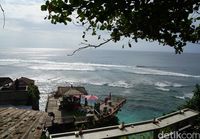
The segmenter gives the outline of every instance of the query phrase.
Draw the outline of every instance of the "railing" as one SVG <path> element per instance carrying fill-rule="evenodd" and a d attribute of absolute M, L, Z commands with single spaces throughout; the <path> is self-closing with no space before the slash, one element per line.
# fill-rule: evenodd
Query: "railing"
<path fill-rule="evenodd" d="M 191 121 L 193 121 L 199 114 L 199 112 L 191 110 L 192 109 L 183 109 L 183 110 L 168 114 L 164 116 L 156 118 L 155 119 L 146 121 L 140 122 L 117 126 L 113 126 L 100 128 L 85 130 L 81 131 L 81 135 L 75 136 L 75 132 L 69 132 L 57 134 L 52 134 L 50 137 L 53 139 L 58 139 L 63 138 L 67 139 L 67 138 L 71 139 L 76 138 L 84 138 L 91 139 L 95 137 L 96 138 L 113 138 L 127 136 L 137 136 L 138 134 L 149 133 L 150 133 L 151 138 L 158 138 L 158 134 L 164 129 L 172 126 L 176 128 L 171 130 L 173 130 L 177 131 L 184 130 L 193 126 Z"/>

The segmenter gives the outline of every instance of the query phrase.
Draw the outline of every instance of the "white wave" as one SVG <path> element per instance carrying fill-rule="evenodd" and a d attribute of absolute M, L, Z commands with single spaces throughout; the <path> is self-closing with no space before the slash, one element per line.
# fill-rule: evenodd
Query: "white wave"
<path fill-rule="evenodd" d="M 184 86 L 186 86 L 179 83 L 173 83 L 166 81 L 162 82 L 156 82 L 154 85 L 158 87 L 174 87 L 179 88 Z"/>
<path fill-rule="evenodd" d="M 175 96 L 175 98 L 181 99 L 185 100 L 185 96 Z"/>
<path fill-rule="evenodd" d="M 65 81 L 70 84 L 77 84 L 75 85 L 86 84 L 96 85 L 99 86 L 106 85 L 110 82 L 106 81 L 103 81 L 99 79 L 94 79 L 86 78 L 88 79 L 84 78 L 66 78 Z"/>
<path fill-rule="evenodd" d="M 171 91 L 170 90 L 170 89 L 162 87 L 156 87 L 156 89 L 167 92 Z"/>
<path fill-rule="evenodd" d="M 38 70 L 66 70 L 81 71 L 95 71 L 96 69 L 92 67 L 88 67 L 84 66 L 85 67 L 77 66 L 72 66 L 60 65 L 56 64 L 58 65 L 54 65 L 48 66 L 50 65 L 36 66 L 32 66 L 28 67 L 31 69 Z"/>
<path fill-rule="evenodd" d="M 190 100 L 193 96 L 193 93 L 188 93 L 184 95 L 186 98 L 190 98 Z"/>
<path fill-rule="evenodd" d="M 173 87 L 181 87 L 186 86 L 178 83 L 175 83 L 174 82 Z"/>
<path fill-rule="evenodd" d="M 155 86 L 160 87 L 169 87 L 170 86 L 169 82 L 157 82 L 156 81 Z"/>
<path fill-rule="evenodd" d="M 133 71 L 131 71 L 132 73 L 146 75 L 155 75 L 168 76 L 172 76 L 185 77 L 189 77 L 200 78 L 200 75 L 194 75 L 179 73 L 175 72 L 171 72 L 167 71 L 154 69 L 146 68 L 141 68 L 135 67 L 134 66 Z"/>
<path fill-rule="evenodd" d="M 175 96 L 175 98 L 186 100 L 184 99 L 191 99 L 193 97 L 193 93 L 186 93 L 188 94 L 184 94 L 183 96 Z"/>
<path fill-rule="evenodd" d="M 56 75 L 48 74 L 43 74 L 45 75 L 41 75 L 32 77 L 30 78 L 36 81 L 36 82 L 43 83 L 50 83 L 55 80 L 61 80 L 61 77 L 57 77 Z"/>
<path fill-rule="evenodd" d="M 128 66 L 119 65 L 103 64 L 84 63 L 73 63 L 63 62 L 59 62 L 44 60 L 32 60 L 14 59 L 0 59 L 0 65 L 20 64 L 21 64 L 22 67 L 23 65 L 27 66 L 31 69 L 38 70 L 74 70 L 87 71 L 104 70 L 109 70 L 113 68 L 124 68 Z M 30 66 L 26 65 L 29 64 Z"/>
<path fill-rule="evenodd" d="M 200 78 L 200 75 L 193 75 L 167 71 L 154 69 L 148 68 L 145 67 L 145 68 L 133 66 L 120 65 L 104 64 L 83 63 L 78 63 L 60 62 L 44 60 L 32 60 L 14 59 L 0 59 L 0 65 L 6 65 L 15 64 L 18 66 L 25 66 L 31 69 L 36 70 L 67 70 L 86 71 L 107 70 L 120 70 L 124 72 L 127 72 L 135 74 L 146 75 L 152 75 L 167 76 L 186 77 Z M 179 87 L 178 83 L 173 86 L 175 87 Z"/>
<path fill-rule="evenodd" d="M 129 84 L 124 81 L 113 81 L 115 82 L 111 81 L 106 81 L 94 80 L 86 79 L 88 80 L 83 79 L 75 80 L 74 78 L 73 82 L 71 79 L 71 83 L 73 83 L 78 84 L 76 83 L 83 84 L 88 84 L 100 86 L 107 85 L 105 86 L 116 87 L 127 88 L 131 88 L 134 86 L 130 84 Z M 68 78 L 67 81 L 69 81 Z"/>
<path fill-rule="evenodd" d="M 135 87 L 133 85 L 128 83 L 125 81 L 120 80 L 122 81 L 113 82 L 108 84 L 108 86 L 115 87 L 121 87 L 126 88 L 130 88 Z"/>
<path fill-rule="evenodd" d="M 109 84 L 106 82 L 90 82 L 89 84 L 100 86 Z"/>
<path fill-rule="evenodd" d="M 41 60 L 30 60 L 16 59 L 0 59 L 0 64 L 3 63 L 6 65 L 6 64 L 9 65 L 10 63 L 14 63 L 12 64 L 17 63 L 15 64 L 20 63 L 24 63 L 39 64 L 52 64 L 56 62 L 44 60 L 39 59 Z"/>
<path fill-rule="evenodd" d="M 88 71 L 105 70 L 111 70 L 113 68 L 123 68 L 127 66 L 117 65 L 113 65 L 99 64 L 83 63 L 75 63 L 59 62 L 51 62 L 41 65 L 30 66 L 29 68 L 37 70 L 73 70 Z"/>
<path fill-rule="evenodd" d="M 0 65 L 7 65 L 19 63 L 19 60 L 17 59 L 0 59 Z"/>
<path fill-rule="evenodd" d="M 65 78 L 58 76 L 60 77 L 56 77 L 53 75 L 42 75 L 38 77 L 35 77 L 31 78 L 35 80 L 39 83 L 57 84 L 61 84 L 62 83 L 66 85 L 74 84 L 75 85 L 88 84 L 100 86 L 106 85 L 107 86 L 113 87 L 130 88 L 135 87 L 131 84 L 127 83 L 127 82 L 122 80 L 118 81 L 113 81 L 104 79 L 96 78 L 90 79 L 92 78 L 79 78 L 69 77 Z"/>

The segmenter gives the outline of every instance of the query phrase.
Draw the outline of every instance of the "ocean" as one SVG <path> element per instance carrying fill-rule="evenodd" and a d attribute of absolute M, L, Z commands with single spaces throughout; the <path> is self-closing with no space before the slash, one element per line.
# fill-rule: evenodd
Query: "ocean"
<path fill-rule="evenodd" d="M 166 52 L 140 52 L 124 50 L 102 50 L 100 49 L 84 50 L 72 56 L 66 56 L 71 53 L 66 49 L 62 48 L 0 48 L 0 76 L 8 76 L 14 79 L 21 77 L 27 77 L 35 80 L 41 93 L 40 105 L 40 109 L 44 111 L 47 99 L 47 97 L 51 92 L 56 90 L 58 86 L 72 85 L 80 85 L 85 87 L 89 94 L 97 95 L 101 99 L 105 98 L 111 91 L 112 95 L 125 97 L 127 101 L 117 115 L 120 121 L 124 121 L 125 123 L 136 122 L 143 120 L 148 120 L 172 111 L 177 110 L 178 106 L 184 104 L 186 100 L 192 97 L 195 84 L 200 83 L 200 65 L 198 62 L 200 55 L 192 53 L 184 53 L 180 55 Z"/>

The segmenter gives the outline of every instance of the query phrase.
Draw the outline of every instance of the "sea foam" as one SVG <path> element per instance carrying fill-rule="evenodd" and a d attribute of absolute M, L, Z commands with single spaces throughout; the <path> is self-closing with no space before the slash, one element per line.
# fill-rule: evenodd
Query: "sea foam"
<path fill-rule="evenodd" d="M 179 83 L 174 83 L 166 81 L 162 81 L 164 82 L 156 82 L 154 85 L 157 87 L 175 87 L 178 88 L 186 86 Z"/>
<path fill-rule="evenodd" d="M 170 89 L 162 87 L 156 87 L 156 89 L 167 92 L 171 91 L 170 90 Z"/>
<path fill-rule="evenodd" d="M 108 64 L 104 64 L 84 63 L 79 62 L 81 63 L 74 62 L 76 63 L 64 62 L 60 62 L 45 60 L 33 60 L 13 59 L 0 59 L 0 65 L 8 65 L 12 64 L 12 66 L 25 66 L 33 70 L 45 70 L 50 71 L 48 70 L 57 71 L 55 70 L 68 71 L 72 70 L 79 71 L 88 71 L 107 70 L 118 70 L 122 71 L 126 73 L 129 73 L 141 75 L 149 75 L 168 76 L 185 77 L 200 78 L 200 75 L 193 75 L 181 73 L 174 72 L 162 70 L 155 69 L 143 67 L 134 66 L 120 65 Z M 177 84 L 173 85 L 176 86 L 180 86 Z"/>

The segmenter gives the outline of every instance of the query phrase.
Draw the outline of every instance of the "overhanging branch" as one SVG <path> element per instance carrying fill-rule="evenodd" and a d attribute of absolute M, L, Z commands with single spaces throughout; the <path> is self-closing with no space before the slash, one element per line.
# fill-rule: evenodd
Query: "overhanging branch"
<path fill-rule="evenodd" d="M 91 48 L 96 48 L 100 47 L 105 44 L 111 41 L 113 39 L 111 38 L 109 39 L 108 39 L 101 43 L 97 45 L 88 44 L 84 43 L 81 43 L 82 45 L 86 45 L 84 46 L 79 48 L 73 51 L 72 54 L 68 54 L 68 56 L 72 56 L 76 53 L 84 49 Z"/>
<path fill-rule="evenodd" d="M 3 14 L 3 29 L 5 26 L 5 13 L 3 8 L 1 4 L 0 3 L 0 8 Z"/>

